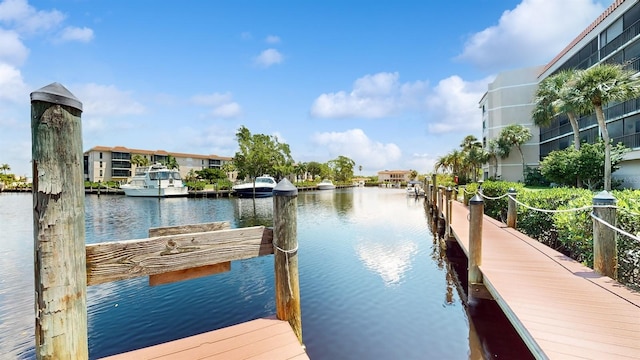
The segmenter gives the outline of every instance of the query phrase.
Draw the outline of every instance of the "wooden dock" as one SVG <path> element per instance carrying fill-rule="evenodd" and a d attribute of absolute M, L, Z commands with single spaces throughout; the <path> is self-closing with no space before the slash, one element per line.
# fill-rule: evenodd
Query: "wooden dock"
<path fill-rule="evenodd" d="M 177 360 L 208 359 L 212 360 L 217 359 L 286 360 L 284 359 L 299 360 L 310 359 L 301 345 L 288 322 L 272 318 L 262 318 L 217 330 L 121 354 L 103 358 L 103 360 L 157 360 L 166 359 Z"/>
<path fill-rule="evenodd" d="M 640 294 L 629 289 L 609 278 L 598 274 L 593 270 L 517 231 L 485 215 L 482 226 L 482 261 L 480 266 L 483 282 L 487 290 L 509 319 L 534 356 L 539 359 L 640 359 Z M 469 209 L 458 201 L 452 201 L 450 224 L 452 234 L 468 257 L 469 253 Z"/>

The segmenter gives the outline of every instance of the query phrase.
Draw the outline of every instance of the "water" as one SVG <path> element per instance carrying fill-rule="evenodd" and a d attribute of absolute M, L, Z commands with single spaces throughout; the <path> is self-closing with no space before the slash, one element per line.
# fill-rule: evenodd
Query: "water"
<path fill-rule="evenodd" d="M 521 358 L 529 355 L 494 303 L 482 303 L 468 311 L 460 298 L 454 268 L 436 246 L 421 199 L 407 198 L 402 189 L 354 188 L 334 191 L 300 192 L 298 198 L 299 269 L 304 343 L 311 359 L 438 359 Z M 273 255 L 233 263 L 229 273 L 149 288 L 146 277 L 92 286 L 88 290 L 89 351 L 92 359 L 159 343 L 274 314 Z M 152 199 L 117 196 L 86 196 L 86 243 L 145 238 L 150 227 L 178 225 L 217 221 L 230 221 L 232 227 L 272 225 L 272 199 Z M 4 194 L 0 195 L 0 226 L 4 245 L 0 249 L 0 359 L 32 359 L 34 355 L 32 198 L 30 194 Z"/>

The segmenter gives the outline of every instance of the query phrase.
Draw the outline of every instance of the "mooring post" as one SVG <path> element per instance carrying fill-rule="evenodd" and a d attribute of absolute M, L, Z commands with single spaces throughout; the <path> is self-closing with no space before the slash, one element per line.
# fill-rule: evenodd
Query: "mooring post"
<path fill-rule="evenodd" d="M 596 219 L 593 219 L 593 242 L 594 270 L 600 274 L 607 276 L 613 279 L 617 279 L 618 262 L 617 255 L 617 247 L 615 231 Z M 616 200 L 608 191 L 602 191 L 593 198 L 593 209 L 595 217 L 615 227 L 616 219 Z"/>
<path fill-rule="evenodd" d="M 31 93 L 32 166 L 33 182 L 34 257 L 35 293 L 35 350 L 37 359 L 88 359 L 87 324 L 85 226 L 81 119 L 82 103 L 59 83 L 53 83 Z"/>
<path fill-rule="evenodd" d="M 436 204 L 437 198 L 437 193 L 438 189 L 437 184 L 437 177 L 435 173 L 433 174 L 432 175 L 432 180 L 431 182 L 433 186 L 432 185 L 431 191 L 432 189 L 431 204 L 432 208 L 435 209 L 437 208 L 437 202 Z"/>
<path fill-rule="evenodd" d="M 298 260 L 297 221 L 297 201 L 298 189 L 285 178 L 279 182 L 273 191 L 273 220 L 274 224 L 273 237 L 275 276 L 275 290 L 276 314 L 278 319 L 288 321 L 302 345 L 302 334 Z"/>
<path fill-rule="evenodd" d="M 445 227 L 445 238 L 448 239 L 451 237 L 451 233 L 450 229 L 451 221 L 452 209 L 451 211 L 452 204 L 451 202 L 452 190 L 451 186 L 447 187 L 447 188 L 445 192 L 446 203 L 445 210 L 446 208 L 446 213 L 445 220 L 446 218 Z"/>
<path fill-rule="evenodd" d="M 482 274 L 479 269 L 482 257 L 482 233 L 483 225 L 484 205 L 482 197 L 477 194 L 469 200 L 470 219 L 469 222 L 469 241 L 468 264 L 468 274 L 469 294 L 473 294 L 472 287 L 473 284 L 479 284 L 483 283 Z"/>
<path fill-rule="evenodd" d="M 517 196 L 517 191 L 513 188 L 508 189 L 508 194 L 509 200 L 508 198 L 507 221 L 507 226 L 515 229 L 517 224 L 517 205 L 515 199 Z"/>

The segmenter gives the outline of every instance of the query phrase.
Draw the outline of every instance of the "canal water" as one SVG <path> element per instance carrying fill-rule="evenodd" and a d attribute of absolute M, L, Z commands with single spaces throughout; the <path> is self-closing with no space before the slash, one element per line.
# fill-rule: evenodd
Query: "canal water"
<path fill-rule="evenodd" d="M 467 271 L 462 264 L 447 259 L 437 244 L 421 199 L 407 197 L 402 189 L 351 188 L 332 191 L 299 192 L 298 200 L 299 269 L 304 343 L 311 359 L 462 359 L 529 358 L 529 353 L 494 303 L 480 302 L 470 307 L 463 304 L 464 292 L 455 273 Z M 275 313 L 273 255 L 232 263 L 231 272 L 151 288 L 146 277 L 92 286 L 88 290 L 88 322 L 90 358 L 94 359 L 224 327 Z M 272 226 L 272 199 L 207 198 L 153 199 L 90 195 L 85 198 L 86 243 L 145 238 L 150 227 L 179 225 L 228 220 L 233 228 L 259 225 Z M 0 230 L 3 244 L 0 249 L 0 359 L 34 359 L 32 195 L 2 193 L 0 197 Z"/>

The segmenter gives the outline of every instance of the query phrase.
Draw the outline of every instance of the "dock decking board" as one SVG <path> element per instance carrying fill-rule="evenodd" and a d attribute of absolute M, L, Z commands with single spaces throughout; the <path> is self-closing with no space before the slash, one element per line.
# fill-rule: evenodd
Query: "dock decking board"
<path fill-rule="evenodd" d="M 217 359 L 251 359 L 255 360 L 264 359 L 275 360 L 294 359 L 298 360 L 309 359 L 303 347 L 299 342 L 288 322 L 270 318 L 262 318 L 217 330 L 157 345 L 103 358 L 103 360 L 175 360 L 183 359 L 187 360 L 204 359 L 212 360 Z"/>
<path fill-rule="evenodd" d="M 490 217 L 484 215 L 482 239 L 482 262 L 480 268 L 486 286 L 536 358 L 640 359 L 640 294 L 621 285 L 609 278 L 599 275 L 585 266 Z M 461 203 L 453 202 L 451 227 L 454 236 L 467 256 L 469 235 L 468 208 Z"/>

